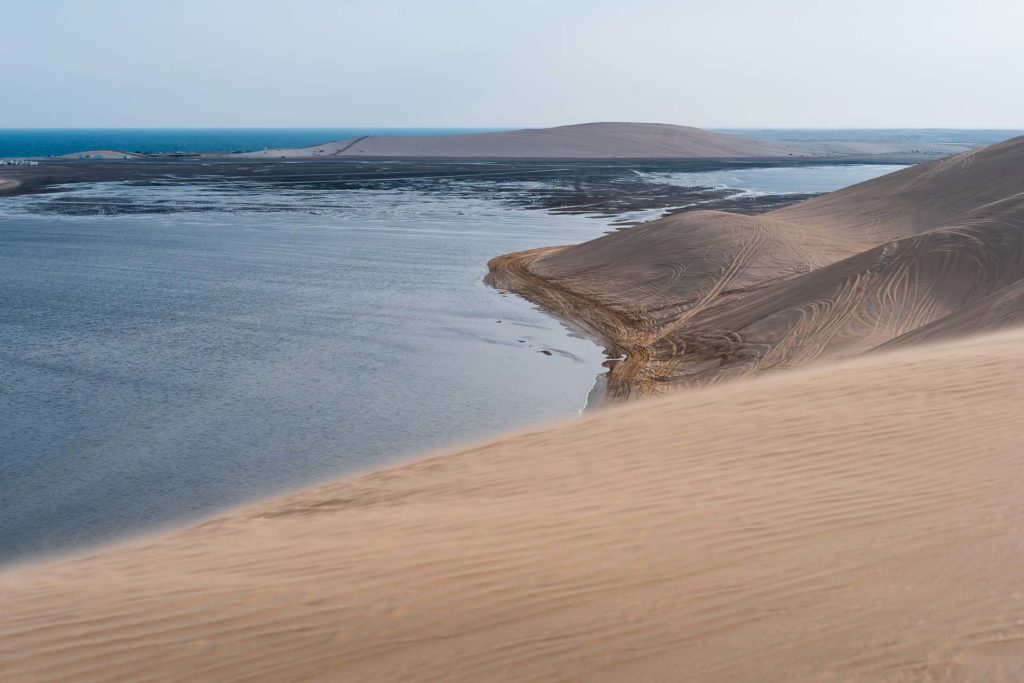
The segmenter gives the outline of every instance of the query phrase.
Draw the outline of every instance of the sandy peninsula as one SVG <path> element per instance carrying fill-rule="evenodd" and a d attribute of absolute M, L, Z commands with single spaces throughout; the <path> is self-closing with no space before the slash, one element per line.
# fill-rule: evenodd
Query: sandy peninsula
<path fill-rule="evenodd" d="M 238 156 L 301 158 L 315 156 L 417 157 L 426 158 L 615 158 L 655 159 L 660 158 L 728 158 L 783 157 L 794 154 L 786 145 L 772 144 L 686 126 L 650 123 L 610 122 L 578 124 L 548 128 L 466 134 L 415 136 L 387 136 L 373 135 L 330 142 L 308 148 L 263 150 Z"/>
<path fill-rule="evenodd" d="M 970 149 L 970 145 L 940 144 L 914 141 L 873 140 L 793 141 L 767 140 L 681 125 L 628 122 L 596 122 L 543 128 L 466 134 L 448 134 L 417 136 L 370 135 L 326 142 L 305 148 L 275 148 L 234 155 L 245 158 L 282 159 L 361 157 L 373 158 L 608 159 L 736 159 L 810 157 L 891 159 L 895 157 L 934 158 Z"/>
<path fill-rule="evenodd" d="M 582 328 L 628 359 L 614 366 L 609 384 L 613 400 L 660 392 L 669 387 L 699 385 L 816 362 L 851 357 L 888 344 L 899 345 L 917 338 L 938 337 L 918 329 L 945 330 L 952 336 L 996 328 L 1019 319 L 1021 296 L 1016 292 L 1024 275 L 1024 136 L 913 167 L 775 211 L 754 216 L 718 211 L 694 211 L 671 216 L 575 246 L 549 248 L 495 258 L 491 263 L 491 284 L 522 294 Z"/>

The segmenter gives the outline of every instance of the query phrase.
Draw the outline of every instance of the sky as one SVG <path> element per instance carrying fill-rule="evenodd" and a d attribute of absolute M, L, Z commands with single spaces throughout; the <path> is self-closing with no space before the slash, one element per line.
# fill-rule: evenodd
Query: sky
<path fill-rule="evenodd" d="M 719 0 L 417 0 L 166 0 L 0 0 L 0 127 L 531 127 L 594 121 L 649 121 L 709 127 L 903 127 L 1024 128 L 1024 0 Z"/>

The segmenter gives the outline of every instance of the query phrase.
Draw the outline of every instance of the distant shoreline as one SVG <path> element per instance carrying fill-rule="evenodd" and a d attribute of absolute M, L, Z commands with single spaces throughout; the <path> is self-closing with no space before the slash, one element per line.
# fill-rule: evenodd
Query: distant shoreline
<path fill-rule="evenodd" d="M 351 157 L 370 159 L 592 159 L 724 159 L 788 157 L 939 157 L 1013 137 L 1015 131 L 986 130 L 836 129 L 701 129 L 683 125 L 627 122 L 592 122 L 542 128 L 500 129 L 394 129 L 372 128 L 272 129 L 164 129 L 7 131 L 0 145 L 0 157 L 50 159 L 147 157 L 156 160 L 185 156 L 209 159 L 309 159 Z"/>
<path fill-rule="evenodd" d="M 180 181 L 194 175 L 222 179 L 241 179 L 268 182 L 281 178 L 294 180 L 313 179 L 322 174 L 334 176 L 334 182 L 365 182 L 371 180 L 395 180 L 423 173 L 459 173 L 460 177 L 478 174 L 497 176 L 504 172 L 519 172 L 524 168 L 556 164 L 571 168 L 586 168 L 595 164 L 626 167 L 640 164 L 668 168 L 683 164 L 696 170 L 793 166 L 877 164 L 905 165 L 935 159 L 931 156 L 913 156 L 866 155 L 846 157 L 720 158 L 710 159 L 570 159 L 536 158 L 442 159 L 338 158 L 260 159 L 227 156 L 185 157 L 150 156 L 128 159 L 43 158 L 34 166 L 5 166 L 4 178 L 15 183 L 0 190 L 7 196 L 49 191 L 51 187 L 70 183 L 140 181 L 173 178 Z M 268 178 L 265 171 L 270 164 L 274 168 L 273 178 Z"/>

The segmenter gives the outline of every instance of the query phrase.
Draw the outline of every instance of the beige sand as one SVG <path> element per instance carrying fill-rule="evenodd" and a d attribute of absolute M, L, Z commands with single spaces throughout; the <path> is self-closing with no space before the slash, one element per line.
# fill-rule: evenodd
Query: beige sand
<path fill-rule="evenodd" d="M 738 136 L 680 125 L 619 122 L 604 122 L 569 125 L 549 128 L 468 134 L 421 136 L 368 136 L 332 141 L 305 148 L 275 148 L 232 156 L 276 158 L 346 157 L 495 158 L 733 158 L 810 156 L 817 157 L 921 158 L 944 156 L 968 150 L 970 145 L 869 141 L 803 142 L 758 141 Z"/>
<path fill-rule="evenodd" d="M 143 155 L 117 150 L 97 149 L 89 150 L 62 155 L 56 158 L 65 159 L 76 159 L 84 157 L 95 160 L 98 159 L 108 160 L 121 159 L 136 159 L 143 158 Z"/>
<path fill-rule="evenodd" d="M 336 141 L 301 149 L 274 149 L 240 155 L 276 157 L 345 156 L 447 158 L 692 158 L 778 157 L 791 155 L 794 151 L 787 146 L 768 144 L 734 136 L 685 126 L 641 123 L 590 123 L 549 128 L 470 134 L 422 136 L 374 136 Z"/>
<path fill-rule="evenodd" d="M 1023 524 L 1024 329 L 932 347 L 920 347 L 630 404 L 573 422 L 303 492 L 234 513 L 182 532 L 75 560 L 0 573 L 0 670 L 4 681 L 236 681 L 240 680 L 449 681 L 575 680 L 596 681 L 1015 681 L 1024 679 L 1024 562 Z"/>
<path fill-rule="evenodd" d="M 609 395 L 613 399 L 658 392 L 668 386 L 713 383 L 728 378 L 861 354 L 932 324 L 949 336 L 999 327 L 1021 318 L 1024 298 L 1007 291 L 1024 276 L 1024 136 L 1009 141 L 895 173 L 757 217 L 706 211 L 680 214 L 582 244 L 501 257 L 492 261 L 491 283 L 518 292 L 580 324 L 629 357 L 613 369 Z M 978 306 L 989 306 L 990 315 L 967 315 Z M 1000 299 L 999 305 L 984 304 L 988 296 Z M 956 314 L 946 325 L 938 321 Z"/>

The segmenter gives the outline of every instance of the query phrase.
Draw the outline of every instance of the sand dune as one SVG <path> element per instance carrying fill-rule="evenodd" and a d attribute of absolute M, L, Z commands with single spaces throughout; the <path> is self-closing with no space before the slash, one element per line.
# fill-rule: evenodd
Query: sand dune
<path fill-rule="evenodd" d="M 1024 549 L 1019 539 L 1024 468 L 1019 438 L 1024 426 L 1024 331 L 1016 330 L 937 346 L 920 347 L 630 404 L 582 419 L 273 500 L 177 533 L 77 559 L 0 573 L 0 670 L 5 681 L 242 680 L 473 681 L 513 680 L 662 681 L 1019 681 L 1024 674 Z"/>
<path fill-rule="evenodd" d="M 881 349 L 891 349 L 926 342 L 931 342 L 984 332 L 988 332 L 1024 324 L 1024 280 L 1020 280 L 1015 283 L 962 307 L 955 312 L 940 318 L 900 336 L 879 347 Z"/>
<path fill-rule="evenodd" d="M 425 136 L 388 136 L 374 135 L 338 140 L 303 148 L 275 148 L 232 156 L 272 158 L 348 157 L 491 158 L 617 158 L 650 159 L 791 157 L 795 156 L 880 158 L 903 157 L 918 159 L 945 156 L 968 149 L 968 145 L 933 144 L 918 141 L 862 140 L 797 142 L 768 141 L 679 125 L 617 122 L 603 122 L 561 126 L 549 128 L 466 134 L 452 134 Z"/>
<path fill-rule="evenodd" d="M 659 392 L 670 385 L 711 383 L 745 374 L 859 354 L 903 336 L 902 344 L 937 336 L 956 336 L 956 325 L 963 323 L 962 333 L 991 329 L 1019 315 L 1021 299 L 1003 291 L 1024 277 L 1024 137 L 910 168 L 758 217 L 715 212 L 692 212 L 672 216 L 576 246 L 536 251 L 492 260 L 491 284 L 521 293 L 583 327 L 628 358 L 612 369 L 609 396 L 612 400 Z M 622 324 L 603 324 L 610 311 Z M 913 330 L 935 325 L 917 336 Z"/>
<path fill-rule="evenodd" d="M 276 149 L 250 153 L 241 156 L 287 157 L 338 156 L 460 158 L 498 157 L 503 158 L 690 158 L 781 157 L 792 155 L 794 151 L 787 146 L 769 144 L 685 126 L 638 123 L 590 123 L 549 128 L 469 134 L 422 136 L 372 136 L 338 141 L 301 149 Z"/>
<path fill-rule="evenodd" d="M 1024 314 L 1024 138 L 900 172 L 760 217 L 706 211 L 678 215 L 582 244 L 507 255 L 492 261 L 491 282 L 534 299 L 627 356 L 613 366 L 610 391 L 616 399 L 657 392 L 670 385 L 714 385 L 612 408 L 567 424 L 533 431 L 258 504 L 183 531 L 82 557 L 0 572 L 0 670 L 4 681 L 238 680 L 935 681 L 1007 681 L 1024 679 L 1024 562 L 1021 439 L 1024 410 Z M 720 380 L 804 365 L 801 369 L 722 384 Z"/>
<path fill-rule="evenodd" d="M 143 155 L 117 150 L 97 149 L 89 150 L 62 155 L 57 158 L 64 159 L 75 159 L 82 158 L 112 160 L 113 159 L 133 159 L 142 158 Z"/>

